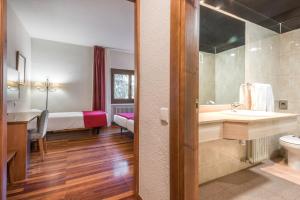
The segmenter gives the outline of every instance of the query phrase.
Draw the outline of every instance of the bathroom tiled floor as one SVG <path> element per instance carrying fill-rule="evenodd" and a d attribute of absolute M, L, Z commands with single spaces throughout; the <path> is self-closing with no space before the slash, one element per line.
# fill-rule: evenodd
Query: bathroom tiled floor
<path fill-rule="evenodd" d="M 270 174 L 261 170 L 261 169 L 274 163 L 268 161 L 268 162 L 258 165 L 252 168 L 235 173 L 218 179 L 214 181 L 200 186 L 200 195 L 200 200 L 300 200 L 300 185 L 293 183 Z"/>

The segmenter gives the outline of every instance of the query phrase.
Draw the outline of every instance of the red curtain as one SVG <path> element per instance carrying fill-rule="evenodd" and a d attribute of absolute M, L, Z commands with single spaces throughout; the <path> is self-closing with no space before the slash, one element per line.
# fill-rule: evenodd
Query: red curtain
<path fill-rule="evenodd" d="M 94 111 L 97 110 L 105 111 L 105 49 L 101 47 L 95 46 L 94 49 L 94 70 L 93 89 L 93 109 Z"/>

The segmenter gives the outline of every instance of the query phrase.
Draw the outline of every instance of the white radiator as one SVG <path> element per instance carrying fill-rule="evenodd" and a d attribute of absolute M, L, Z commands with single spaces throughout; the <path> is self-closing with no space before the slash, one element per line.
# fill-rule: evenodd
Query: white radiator
<path fill-rule="evenodd" d="M 122 113 L 134 112 L 134 104 L 129 104 L 121 105 L 117 104 L 119 105 L 111 105 L 111 119 L 113 122 L 113 117 L 115 114 Z"/>
<path fill-rule="evenodd" d="M 258 163 L 269 158 L 270 154 L 270 146 L 272 138 L 270 137 L 265 137 L 267 138 L 263 138 L 247 141 L 247 155 L 248 159 L 252 165 L 253 164 Z"/>

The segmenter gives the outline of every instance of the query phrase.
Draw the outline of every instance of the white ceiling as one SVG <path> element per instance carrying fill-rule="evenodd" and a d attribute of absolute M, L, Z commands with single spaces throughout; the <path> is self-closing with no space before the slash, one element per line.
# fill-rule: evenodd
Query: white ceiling
<path fill-rule="evenodd" d="M 16 13 L 27 30 L 32 37 L 37 38 L 75 44 L 89 46 L 99 45 L 101 46 L 126 50 L 133 51 L 134 47 L 134 4 L 126 0 L 8 0 L 10 5 Z"/>

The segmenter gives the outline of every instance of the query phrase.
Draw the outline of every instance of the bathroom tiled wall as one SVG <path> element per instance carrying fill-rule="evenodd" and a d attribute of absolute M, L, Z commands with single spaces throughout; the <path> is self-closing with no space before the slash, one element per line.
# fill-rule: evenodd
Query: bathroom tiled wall
<path fill-rule="evenodd" d="M 215 93 L 216 93 L 215 97 L 217 104 L 229 104 L 234 102 L 238 102 L 239 98 L 239 87 L 245 80 L 245 46 L 239 47 L 222 52 L 215 55 Z"/>
<path fill-rule="evenodd" d="M 246 29 L 245 64 L 245 81 L 251 83 L 255 82 L 268 83 L 272 84 L 276 103 L 276 111 L 283 112 L 300 113 L 300 33 L 300 29 L 285 33 L 280 35 L 274 32 L 249 22 L 246 22 Z M 249 167 L 249 164 L 239 161 L 245 154 L 245 147 L 240 145 L 238 141 L 230 140 L 217 140 L 212 142 L 200 143 L 199 146 L 199 172 L 200 184 L 240 170 Z M 279 99 L 289 100 L 289 109 L 285 111 L 278 109 L 278 101 Z M 280 147 L 278 140 L 280 136 L 274 136 L 271 141 L 270 149 L 274 152 Z M 299 135 L 299 131 L 295 133 Z"/>
<path fill-rule="evenodd" d="M 245 81 L 251 83 L 257 82 L 262 83 L 267 83 L 271 84 L 274 89 L 274 94 L 276 97 L 277 79 L 278 70 L 280 63 L 280 39 L 279 34 L 270 30 L 250 22 L 246 22 L 246 40 L 245 63 Z"/>
<path fill-rule="evenodd" d="M 300 86 L 300 28 L 280 35 L 280 63 L 277 75 L 277 100 L 288 100 L 288 110 L 280 110 L 277 103 L 277 111 L 281 112 L 296 113 L 300 114 L 300 94 L 299 90 Z M 300 128 L 300 120 L 298 117 L 298 125 Z M 300 135 L 299 127 L 298 132 L 294 134 Z"/>
<path fill-rule="evenodd" d="M 200 85 L 199 90 L 200 98 L 200 104 L 206 104 L 210 100 L 214 101 L 218 104 L 229 104 L 238 101 L 239 94 L 238 93 L 240 84 L 244 82 L 245 78 L 245 46 L 241 46 L 236 48 L 221 52 L 222 53 L 215 54 L 200 52 L 199 61 L 200 59 L 200 66 L 201 66 L 199 71 L 200 75 Z M 230 90 L 226 89 L 230 88 Z"/>
<path fill-rule="evenodd" d="M 277 75 L 278 79 L 278 84 L 277 86 L 278 92 L 277 100 L 288 100 L 289 103 L 288 110 L 278 110 L 281 112 L 300 113 L 300 94 L 299 90 L 300 86 L 300 29 L 292 31 L 280 35 L 280 63 Z"/>
<path fill-rule="evenodd" d="M 275 111 L 279 112 L 300 113 L 300 93 L 298 89 L 300 85 L 300 29 L 294 30 L 283 34 L 279 34 L 265 28 L 249 22 L 246 22 L 246 53 L 245 57 L 246 63 L 245 77 L 246 82 L 254 83 L 252 82 L 268 83 L 272 85 L 275 99 Z M 279 110 L 279 100 L 288 100 L 288 110 Z M 300 135 L 299 130 L 296 134 Z M 299 125 L 300 127 L 300 120 Z"/>
<path fill-rule="evenodd" d="M 215 55 L 210 53 L 200 52 L 199 55 L 199 62 L 201 66 L 199 69 L 199 74 L 201 78 L 200 81 L 199 93 L 201 94 L 199 100 L 200 98 L 200 104 L 207 104 L 207 100 L 208 102 L 210 100 L 215 101 Z"/>

